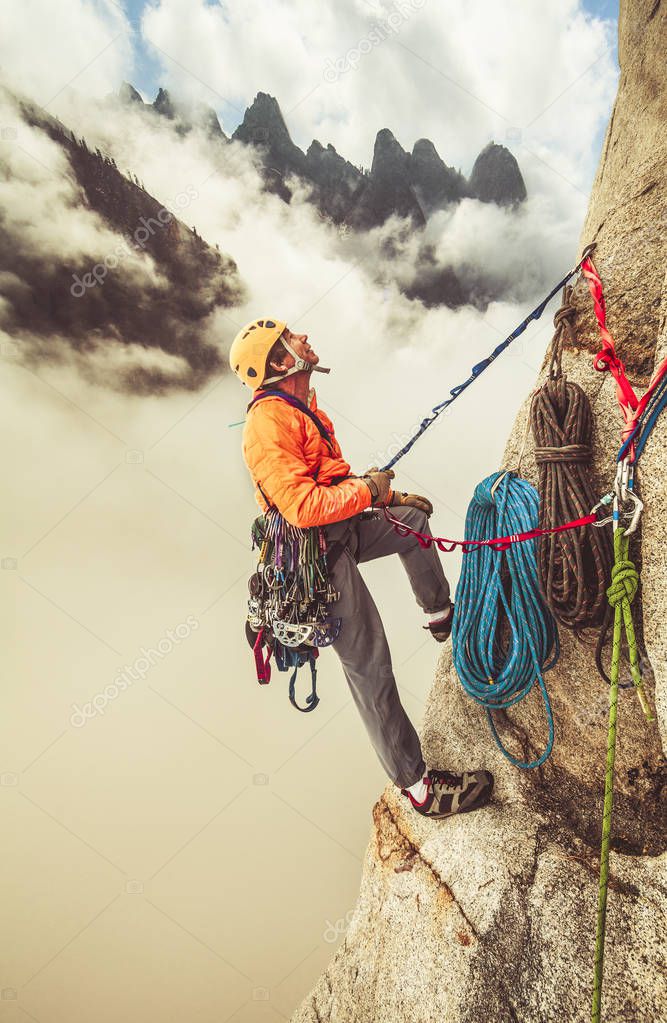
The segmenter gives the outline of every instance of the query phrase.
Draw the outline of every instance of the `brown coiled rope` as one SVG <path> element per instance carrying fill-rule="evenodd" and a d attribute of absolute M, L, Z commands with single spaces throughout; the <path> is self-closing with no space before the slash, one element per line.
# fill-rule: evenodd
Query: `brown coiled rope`
<path fill-rule="evenodd" d="M 555 331 L 548 379 L 534 396 L 530 411 L 530 422 L 535 444 L 535 456 L 539 472 L 540 527 L 549 528 L 588 514 L 597 501 L 589 469 L 593 420 L 588 397 L 579 385 L 568 381 L 562 370 L 562 347 L 565 332 L 572 343 L 577 343 L 573 323 L 577 311 L 571 303 L 572 286 L 565 286 L 561 306 L 554 316 Z M 606 589 L 611 569 L 611 553 L 608 537 L 601 528 L 582 527 L 575 530 L 542 537 L 538 544 L 538 571 L 544 596 L 556 619 L 564 626 L 576 630 L 602 625 L 607 613 Z"/>

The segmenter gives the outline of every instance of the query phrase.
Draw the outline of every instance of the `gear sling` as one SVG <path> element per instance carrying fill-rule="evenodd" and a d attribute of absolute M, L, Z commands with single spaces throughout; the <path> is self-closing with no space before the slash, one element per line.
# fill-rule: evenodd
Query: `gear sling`
<path fill-rule="evenodd" d="M 329 573 L 336 559 L 341 553 L 354 526 L 352 519 L 348 532 L 328 547 L 323 526 L 300 528 L 288 523 L 269 499 L 257 480 L 258 488 L 267 506 L 267 511 L 255 519 L 251 528 L 252 549 L 260 549 L 258 565 L 250 579 L 246 636 L 254 654 L 258 683 L 267 685 L 271 677 L 270 659 L 273 654 L 278 671 L 293 669 L 289 684 L 289 698 L 292 705 L 301 712 L 311 712 L 319 702 L 316 690 L 318 648 L 332 644 L 340 633 L 341 619 L 329 616 L 328 604 L 339 597 L 330 583 Z M 248 404 L 247 412 L 263 398 L 277 396 L 310 418 L 328 446 L 332 447 L 330 434 L 314 412 L 301 400 L 278 389 L 265 388 Z M 303 708 L 296 701 L 295 688 L 298 669 L 307 663 L 311 666 L 311 691 Z"/>

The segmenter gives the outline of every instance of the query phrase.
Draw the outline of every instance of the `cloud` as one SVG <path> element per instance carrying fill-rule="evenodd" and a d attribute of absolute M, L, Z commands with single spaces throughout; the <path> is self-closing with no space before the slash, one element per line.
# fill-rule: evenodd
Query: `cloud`
<path fill-rule="evenodd" d="M 221 348 L 211 341 L 208 321 L 213 310 L 229 306 L 243 294 L 233 262 L 208 248 L 174 220 L 198 194 L 192 185 L 167 197 L 162 208 L 91 151 L 70 142 L 70 132 L 53 120 L 43 122 L 54 135 L 52 139 L 34 109 L 0 89 L 0 122 L 9 126 L 0 156 L 0 199 L 3 211 L 0 227 L 0 273 L 3 290 L 0 326 L 21 344 L 13 354 L 32 367 L 61 362 L 104 386 L 144 393 L 162 393 L 175 388 L 196 389 L 221 368 Z M 88 115 L 104 116 L 104 104 L 83 100 Z M 117 123 L 121 137 L 128 122 L 121 110 Z M 99 213 L 89 202 L 99 202 Z"/>
<path fill-rule="evenodd" d="M 329 117 L 338 151 L 355 160 L 390 113 L 392 128 L 407 147 L 418 137 L 430 136 L 448 161 L 466 168 L 493 129 L 511 126 L 522 133 L 515 141 L 530 197 L 519 214 L 470 200 L 433 218 L 423 236 L 396 219 L 363 236 L 345 237 L 324 223 L 298 190 L 290 206 L 263 191 L 253 152 L 239 144 L 216 148 L 200 130 L 180 137 L 167 120 L 108 101 L 72 85 L 54 103 L 63 121 L 144 180 L 147 191 L 165 205 L 190 185 L 198 194 L 182 216 L 206 240 L 233 256 L 248 290 L 245 302 L 233 309 L 218 309 L 205 323 L 206 340 L 223 358 L 236 331 L 250 318 L 261 314 L 279 317 L 312 334 L 323 346 L 323 359 L 370 375 L 401 408 L 412 359 L 432 358 L 463 371 L 469 367 L 456 363 L 461 327 L 465 325 L 467 351 L 483 341 L 489 349 L 527 313 L 573 261 L 587 199 L 584 183 L 585 147 L 578 125 L 586 126 L 586 140 L 611 106 L 613 78 L 604 48 L 609 42 L 608 25 L 585 16 L 577 2 L 547 4 L 539 11 L 519 0 L 494 8 L 475 2 L 463 8 L 427 3 L 404 14 L 393 35 L 373 46 L 330 88 L 319 73 L 328 57 L 350 56 L 350 48 L 397 9 L 391 4 L 347 0 L 341 10 L 295 2 L 267 6 L 251 3 L 201 4 L 162 0 L 146 8 L 141 31 L 159 47 L 167 84 L 178 94 L 211 102 L 223 94 L 244 105 L 259 87 L 277 94 L 297 142 L 305 143 Z M 481 296 L 500 289 L 505 298 L 484 312 L 429 309 L 401 295 L 395 284 L 449 268 L 475 282 Z M 59 258 L 69 259 L 68 246 L 84 251 L 90 222 L 79 223 L 65 184 L 43 182 L 45 200 L 33 204 L 39 214 L 24 232 L 35 241 L 65 235 Z M 119 370 L 124 380 L 130 340 L 119 338 Z M 52 232 L 46 212 L 50 201 L 59 230 Z M 165 372 L 172 381 L 180 378 L 171 364 Z M 295 89 L 310 97 L 298 104 Z M 582 74 L 587 87 L 571 85 Z M 517 25 L 530 34 L 519 39 Z"/>
<path fill-rule="evenodd" d="M 122 236 L 110 229 L 106 221 L 87 206 L 84 194 L 77 181 L 64 149 L 42 130 L 27 123 L 8 94 L 0 91 L 0 123 L 11 126 L 12 134 L 3 147 L 1 160 L 4 174 L 0 182 L 0 203 L 3 209 L 2 225 L 5 245 L 11 246 L 15 259 L 23 255 L 31 255 L 47 268 L 53 269 L 64 262 L 87 260 L 91 263 L 97 262 L 124 240 Z M 139 254 L 129 250 L 126 271 L 137 276 L 144 286 L 159 280 L 154 263 L 146 253 Z"/>
<path fill-rule="evenodd" d="M 217 106 L 229 134 L 259 89 L 278 97 L 295 142 L 305 149 L 313 137 L 332 144 L 353 163 L 370 166 L 375 132 L 388 126 L 407 150 L 421 137 L 431 138 L 444 161 L 469 173 L 476 155 L 491 138 L 510 145 L 522 160 L 533 149 L 548 167 L 552 158 L 560 165 L 553 169 L 586 190 L 596 164 L 596 132 L 607 117 L 618 76 L 613 59 L 614 25 L 588 16 L 577 0 L 553 0 L 537 6 L 528 0 L 510 0 L 493 6 L 481 0 L 462 5 L 451 0 L 343 0 L 338 5 L 311 4 L 301 0 L 280 0 L 268 6 L 259 0 L 230 0 L 215 6 L 200 0 L 158 0 L 146 9 L 141 29 L 144 41 L 161 63 L 167 84 Z M 342 62 L 348 69 L 333 80 L 324 71 Z"/>
<path fill-rule="evenodd" d="M 51 109 L 67 89 L 75 85 L 91 96 L 101 96 L 113 89 L 133 65 L 131 27 L 120 5 L 112 0 L 68 0 L 64 3 L 52 4 L 45 0 L 22 0 L 21 4 L 3 13 L 3 29 L 0 38 L 0 65 L 11 80 L 14 88 L 26 91 L 42 106 Z"/>

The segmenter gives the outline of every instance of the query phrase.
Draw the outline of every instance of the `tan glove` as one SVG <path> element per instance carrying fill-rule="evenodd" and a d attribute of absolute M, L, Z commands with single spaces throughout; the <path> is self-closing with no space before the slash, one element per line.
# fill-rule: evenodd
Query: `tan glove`
<path fill-rule="evenodd" d="M 395 474 L 393 470 L 379 471 L 377 467 L 372 467 L 362 478 L 371 491 L 372 505 L 381 505 L 387 503 L 392 496 L 392 492 L 390 488 L 390 482 L 394 477 Z"/>
<path fill-rule="evenodd" d="M 427 517 L 431 515 L 433 511 L 433 506 L 428 498 L 418 495 L 403 492 L 393 491 L 392 498 L 390 502 L 391 506 L 410 506 L 418 508 L 426 513 Z"/>

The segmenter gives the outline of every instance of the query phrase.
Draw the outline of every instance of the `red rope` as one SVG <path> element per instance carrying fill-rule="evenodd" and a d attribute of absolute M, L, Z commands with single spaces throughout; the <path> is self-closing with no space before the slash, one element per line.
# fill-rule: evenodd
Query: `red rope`
<path fill-rule="evenodd" d="M 414 536 L 423 548 L 429 548 L 433 542 L 442 553 L 451 553 L 456 547 L 460 547 L 465 554 L 482 547 L 489 547 L 494 550 L 505 551 L 514 543 L 523 542 L 552 534 L 593 524 L 597 521 L 597 515 L 593 513 L 558 526 L 547 528 L 538 528 L 512 535 L 484 540 L 452 540 L 418 532 L 408 527 L 405 523 L 391 515 L 388 509 L 383 507 L 385 516 L 398 534 L 402 536 Z"/>
<path fill-rule="evenodd" d="M 628 379 L 623 362 L 617 355 L 613 339 L 606 326 L 606 308 L 601 279 L 590 256 L 582 262 L 581 271 L 587 281 L 593 302 L 602 340 L 602 348 L 595 357 L 593 364 L 595 369 L 602 372 L 610 371 L 616 380 L 617 390 L 617 398 L 625 423 L 622 433 L 623 442 L 630 436 L 657 386 L 667 372 L 667 356 L 655 371 L 643 396 L 639 399 Z M 629 460 L 634 462 L 634 443 L 628 449 Z"/>

